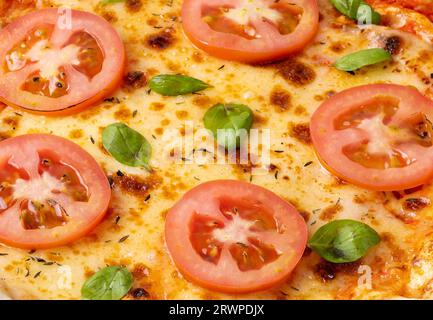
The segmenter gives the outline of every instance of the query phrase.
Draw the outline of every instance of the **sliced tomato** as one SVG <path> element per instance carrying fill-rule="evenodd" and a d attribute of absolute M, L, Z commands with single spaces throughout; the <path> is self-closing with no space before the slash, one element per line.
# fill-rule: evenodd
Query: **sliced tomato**
<path fill-rule="evenodd" d="M 0 100 L 7 104 L 21 108 L 31 112 L 56 115 L 79 111 L 99 101 L 116 89 L 123 76 L 125 61 L 125 54 L 123 44 L 116 30 L 106 21 L 102 18 L 90 13 L 73 10 L 66 10 L 52 8 L 36 11 L 19 18 L 0 31 Z"/>
<path fill-rule="evenodd" d="M 261 187 L 239 181 L 221 180 L 202 184 L 186 193 L 183 197 L 169 212 L 166 219 L 165 233 L 167 246 L 176 265 L 187 278 L 204 287 L 221 292 L 236 293 L 250 292 L 268 289 L 286 280 L 301 258 L 307 242 L 307 227 L 303 219 L 294 207 L 273 193 Z"/>
<path fill-rule="evenodd" d="M 311 135 L 314 146 L 321 161 L 328 169 L 340 178 L 359 186 L 374 190 L 387 191 L 401 190 L 416 187 L 430 181 L 433 177 L 433 149 L 432 134 L 433 102 L 425 97 L 414 88 L 404 86 L 388 84 L 376 84 L 357 87 L 347 90 L 335 95 L 320 106 L 313 116 L 311 122 Z"/>
<path fill-rule="evenodd" d="M 104 173 L 92 156 L 77 145 L 65 139 L 51 135 L 35 134 L 11 138 L 0 142 L 0 242 L 15 247 L 31 249 L 50 248 L 68 244 L 85 235 L 101 221 L 108 207 L 111 195 L 109 183 Z"/>
<path fill-rule="evenodd" d="M 186 0 L 183 2 L 182 15 L 184 31 L 191 41 L 199 48 L 214 56 L 226 59 L 251 63 L 266 62 L 281 59 L 296 51 L 303 49 L 313 38 L 317 31 L 319 23 L 319 13 L 317 0 L 283 0 L 279 1 L 269 0 Z"/>

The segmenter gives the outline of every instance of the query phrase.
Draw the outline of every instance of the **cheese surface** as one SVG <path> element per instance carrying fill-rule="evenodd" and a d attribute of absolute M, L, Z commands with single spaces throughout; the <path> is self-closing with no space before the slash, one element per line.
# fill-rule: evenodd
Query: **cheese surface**
<path fill-rule="evenodd" d="M 0 245 L 0 286 L 9 297 L 29 299 L 79 299 L 81 287 L 87 278 L 106 265 L 124 265 L 134 274 L 134 288 L 144 288 L 152 299 L 369 299 L 430 298 L 433 293 L 433 211 L 429 204 L 433 195 L 431 185 L 405 192 L 373 192 L 344 183 L 327 172 L 319 163 L 310 140 L 308 127 L 311 116 L 321 103 L 334 93 L 363 84 L 388 83 L 414 86 L 427 96 L 433 98 L 433 48 L 428 37 L 405 32 L 388 26 L 358 26 L 339 15 L 326 0 L 319 0 L 322 18 L 318 35 L 310 45 L 299 54 L 285 61 L 261 66 L 253 66 L 217 59 L 195 48 L 183 34 L 180 13 L 182 0 L 138 0 L 102 5 L 99 0 L 23 1 L 21 5 L 0 8 L 0 25 L 4 25 L 14 18 L 32 10 L 49 6 L 65 6 L 98 14 L 108 20 L 116 29 L 123 39 L 128 57 L 128 72 L 142 71 L 147 79 L 159 74 L 184 74 L 200 79 L 214 86 L 197 95 L 163 97 L 153 92 L 142 82 L 138 84 L 127 80 L 109 99 L 76 115 L 64 117 L 46 117 L 3 106 L 0 115 L 0 137 L 5 138 L 30 133 L 50 133 L 67 138 L 81 146 L 97 160 L 110 178 L 113 186 L 112 202 L 104 220 L 90 235 L 68 246 L 48 250 L 26 251 Z M 184 279 L 170 258 L 164 239 L 164 225 L 166 212 L 191 188 L 201 183 L 218 179 L 233 179 L 251 182 L 269 189 L 296 206 L 307 222 L 310 236 L 322 225 L 334 219 L 355 219 L 369 224 L 381 235 L 382 241 L 358 262 L 339 265 L 329 264 L 307 248 L 300 263 L 284 285 L 265 292 L 243 295 L 228 295 L 206 290 Z M 171 161 L 170 156 L 175 139 L 188 140 L 203 127 L 203 115 L 213 104 L 233 102 L 248 105 L 255 113 L 255 129 L 270 130 L 270 167 L 257 173 L 250 165 L 206 163 L 202 165 L 192 161 L 194 147 L 186 146 L 182 161 Z M 153 146 L 152 164 L 154 172 L 122 165 L 105 152 L 102 146 L 101 134 L 105 126 L 121 121 L 144 135 Z M 364 68 L 354 75 L 337 70 L 331 66 L 339 57 L 362 49 L 387 46 L 391 37 L 399 38 L 399 48 L 392 61 Z M 424 198 L 426 206 L 410 206 L 407 200 Z"/>

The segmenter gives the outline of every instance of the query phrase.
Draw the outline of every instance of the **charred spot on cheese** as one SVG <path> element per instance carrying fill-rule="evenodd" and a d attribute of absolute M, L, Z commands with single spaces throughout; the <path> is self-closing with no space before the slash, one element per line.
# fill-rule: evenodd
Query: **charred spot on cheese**
<path fill-rule="evenodd" d="M 344 51 L 347 47 L 349 45 L 345 43 L 340 41 L 336 41 L 338 42 L 333 42 L 330 47 L 331 51 L 335 52 L 336 53 L 340 53 Z"/>
<path fill-rule="evenodd" d="M 19 129 L 18 128 L 21 118 L 20 116 L 8 116 L 10 117 L 3 118 L 2 123 L 3 121 L 3 124 L 10 126 L 12 129 L 13 130 Z"/>
<path fill-rule="evenodd" d="M 212 103 L 211 99 L 208 96 L 204 95 L 197 95 L 197 96 L 193 98 L 192 103 L 197 106 L 200 107 L 204 108 L 208 108 Z"/>
<path fill-rule="evenodd" d="M 171 29 L 167 29 L 163 31 L 149 36 L 148 36 L 146 40 L 146 44 L 151 48 L 159 50 L 164 50 L 168 48 L 173 44 L 175 40 L 173 36 L 173 30 Z"/>
<path fill-rule="evenodd" d="M 414 211 L 418 211 L 421 210 L 430 205 L 430 200 L 427 198 L 409 198 L 405 200 L 403 204 L 403 208 L 406 210 Z"/>
<path fill-rule="evenodd" d="M 305 144 L 310 144 L 311 142 L 310 128 L 308 123 L 301 123 L 299 124 L 291 124 L 290 127 L 290 136 Z"/>
<path fill-rule="evenodd" d="M 139 280 L 140 280 L 148 276 L 149 274 L 149 269 L 146 265 L 140 263 L 136 265 L 135 265 L 133 270 L 132 273 L 134 277 L 134 279 Z"/>
<path fill-rule="evenodd" d="M 131 110 L 125 106 L 124 105 L 120 105 L 119 109 L 114 113 L 114 118 L 119 121 L 126 122 L 130 120 L 133 116 L 133 114 Z"/>
<path fill-rule="evenodd" d="M 275 87 L 271 93 L 270 99 L 270 103 L 276 107 L 275 110 L 278 112 L 284 112 L 291 108 L 292 105 L 291 100 L 291 96 L 289 92 L 279 87 Z"/>
<path fill-rule="evenodd" d="M 184 110 L 180 110 L 176 111 L 176 117 L 180 120 L 184 120 L 188 118 L 188 112 Z"/>
<path fill-rule="evenodd" d="M 343 210 L 343 208 L 339 201 L 337 201 L 337 203 L 331 205 L 324 209 L 321 213 L 320 218 L 325 221 L 329 221 L 335 218 L 337 214 Z"/>
<path fill-rule="evenodd" d="M 82 138 L 84 134 L 83 135 L 83 130 L 79 129 L 75 129 L 71 131 L 70 130 L 69 137 L 73 139 L 77 139 Z"/>
<path fill-rule="evenodd" d="M 201 52 L 195 51 L 192 55 L 192 60 L 197 63 L 202 63 L 204 61 L 203 56 Z"/>
<path fill-rule="evenodd" d="M 143 288 L 135 288 L 137 289 L 133 289 L 130 294 L 133 299 L 138 300 L 144 300 L 149 298 L 150 296 L 150 294 Z"/>
<path fill-rule="evenodd" d="M 104 19 L 111 23 L 113 23 L 117 21 L 118 19 L 116 13 L 111 11 L 106 11 L 101 14 L 101 15 Z"/>
<path fill-rule="evenodd" d="M 359 261 L 348 263 L 343 263 L 337 264 L 333 263 L 323 260 L 321 260 L 315 267 L 315 272 L 317 276 L 319 276 L 322 281 L 326 282 L 334 280 L 338 274 L 345 275 L 355 275 L 359 267 L 360 263 Z"/>
<path fill-rule="evenodd" d="M 316 79 L 316 75 L 313 69 L 305 64 L 301 62 L 294 59 L 290 59 L 279 63 L 275 65 L 278 71 L 279 76 L 280 75 L 287 81 L 291 84 L 297 87 L 307 85 L 311 83 Z"/>
<path fill-rule="evenodd" d="M 153 111 L 160 111 L 164 109 L 165 105 L 163 103 L 157 102 L 155 102 L 150 104 L 149 109 Z"/>
<path fill-rule="evenodd" d="M 134 175 L 127 175 L 119 171 L 111 176 L 113 188 L 119 187 L 119 188 L 128 193 L 140 197 L 147 197 L 151 190 L 157 188 L 161 184 L 162 180 L 156 173 L 152 173 L 151 175 L 144 179 L 141 178 Z"/>
<path fill-rule="evenodd" d="M 132 13 L 138 12 L 142 8 L 143 4 L 141 0 L 126 0 L 125 5 L 128 11 Z"/>
<path fill-rule="evenodd" d="M 146 86 L 147 84 L 147 78 L 144 72 L 140 71 L 131 71 L 126 74 L 126 75 L 124 79 L 124 87 L 128 90 L 134 90 L 142 88 Z"/>
<path fill-rule="evenodd" d="M 384 49 L 390 53 L 390 54 L 394 55 L 399 53 L 401 49 L 402 45 L 402 40 L 400 37 L 396 36 L 392 36 L 388 38 L 385 41 Z"/>

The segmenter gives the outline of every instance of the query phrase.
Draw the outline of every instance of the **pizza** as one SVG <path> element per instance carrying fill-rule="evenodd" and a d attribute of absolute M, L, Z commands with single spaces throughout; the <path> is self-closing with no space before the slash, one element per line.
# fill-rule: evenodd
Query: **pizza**
<path fill-rule="evenodd" d="M 430 299 L 433 295 L 433 127 L 433 4 L 431 0 L 160 0 L 2 0 L 0 4 L 0 297 L 6 299 L 284 299 Z"/>

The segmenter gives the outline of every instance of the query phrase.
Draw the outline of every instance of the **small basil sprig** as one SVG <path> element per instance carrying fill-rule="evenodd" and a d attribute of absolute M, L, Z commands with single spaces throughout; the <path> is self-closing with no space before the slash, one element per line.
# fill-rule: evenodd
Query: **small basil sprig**
<path fill-rule="evenodd" d="M 102 140 L 104 148 L 119 162 L 126 165 L 134 167 L 142 166 L 149 170 L 150 168 L 149 163 L 152 151 L 151 145 L 141 134 L 122 123 L 114 123 L 105 128 L 102 134 Z"/>
<path fill-rule="evenodd" d="M 210 87 L 211 86 L 202 81 L 188 76 L 182 75 L 170 75 L 164 74 L 153 77 L 150 81 L 149 85 L 152 90 L 162 95 L 167 96 L 176 96 L 188 94 L 198 92 Z"/>
<path fill-rule="evenodd" d="M 81 290 L 82 299 L 89 300 L 119 300 L 125 296 L 132 287 L 133 280 L 133 276 L 126 268 L 117 266 L 109 266 L 97 272 L 85 282 Z"/>
<path fill-rule="evenodd" d="M 344 71 L 355 71 L 365 66 L 371 65 L 389 60 L 392 58 L 391 54 L 387 51 L 381 48 L 371 48 L 373 49 L 368 49 L 356 52 L 345 56 L 336 61 L 334 65 L 337 69 Z"/>
<path fill-rule="evenodd" d="M 335 220 L 319 228 L 309 241 L 308 246 L 326 260 L 335 263 L 344 263 L 356 261 L 365 255 L 368 249 L 376 245 L 380 242 L 380 238 L 376 231 L 367 225 L 361 222 L 353 220 Z"/>
<path fill-rule="evenodd" d="M 210 108 L 206 113 L 203 120 L 206 129 L 210 130 L 218 140 L 218 144 L 229 150 L 232 150 L 240 145 L 242 130 L 244 130 L 248 133 L 252 126 L 254 118 L 253 110 L 244 105 L 231 103 L 229 104 L 218 104 Z"/>
<path fill-rule="evenodd" d="M 380 24 L 381 18 L 380 14 L 377 12 L 363 0 L 330 0 L 333 5 L 339 12 L 353 20 L 358 20 L 359 23 L 364 24 Z"/>

